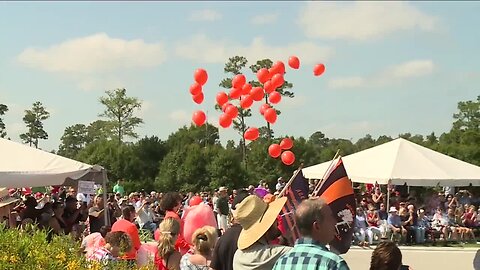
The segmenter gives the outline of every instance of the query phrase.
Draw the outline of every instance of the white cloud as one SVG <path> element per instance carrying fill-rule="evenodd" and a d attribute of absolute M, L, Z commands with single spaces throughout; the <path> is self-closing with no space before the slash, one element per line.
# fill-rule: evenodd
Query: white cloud
<path fill-rule="evenodd" d="M 192 21 L 206 21 L 211 22 L 221 20 L 223 16 L 222 15 L 222 14 L 217 11 L 209 9 L 204 9 L 200 10 L 197 10 L 192 12 L 190 15 L 189 19 Z"/>
<path fill-rule="evenodd" d="M 157 66 L 165 61 L 166 55 L 164 47 L 161 43 L 146 43 L 143 39 L 127 40 L 109 37 L 106 33 L 98 33 L 93 35 L 67 40 L 58 44 L 53 45 L 47 48 L 26 48 L 17 58 L 19 62 L 29 67 L 35 68 L 51 72 L 60 72 L 78 74 L 78 73 L 93 74 L 129 69 L 133 69 Z"/>
<path fill-rule="evenodd" d="M 334 53 L 333 48 L 318 45 L 313 42 L 298 42 L 280 46 L 266 44 L 263 38 L 259 37 L 254 38 L 250 44 L 246 46 L 233 43 L 226 40 L 213 40 L 203 34 L 193 36 L 190 40 L 183 41 L 178 43 L 176 49 L 177 56 L 203 63 L 224 63 L 226 59 L 235 55 L 240 55 L 244 56 L 250 61 L 255 61 L 261 59 L 269 58 L 273 60 L 287 60 L 290 55 L 297 55 L 300 59 L 301 63 L 315 63 L 319 61 L 323 62 L 329 59 Z"/>
<path fill-rule="evenodd" d="M 180 126 L 187 124 L 191 122 L 191 115 L 185 111 L 183 110 L 175 110 L 168 115 L 168 118 L 175 123 L 176 123 Z"/>
<path fill-rule="evenodd" d="M 435 68 L 435 65 L 432 60 L 414 60 L 406 62 L 400 64 L 388 67 L 384 70 L 368 76 L 354 76 L 333 78 L 328 81 L 328 87 L 333 89 L 352 88 L 359 88 L 368 86 L 371 87 L 377 87 L 400 82 L 405 79 L 426 76 L 432 74 Z"/>
<path fill-rule="evenodd" d="M 145 118 L 148 112 L 153 108 L 153 104 L 152 103 L 148 101 L 142 100 L 142 105 L 140 110 L 135 113 L 135 115 L 141 118 Z"/>
<path fill-rule="evenodd" d="M 254 16 L 251 20 L 251 23 L 257 25 L 262 25 L 271 24 L 275 23 L 278 19 L 279 17 L 279 13 L 272 13 L 268 14 L 262 14 Z"/>
<path fill-rule="evenodd" d="M 421 11 L 408 2 L 395 1 L 391 1 L 382 2 L 378 1 L 372 2 L 366 1 L 344 2 L 338 3 L 318 1 L 313 1 L 306 4 L 299 14 L 299 25 L 308 37 L 316 38 L 337 39 L 360 40 L 376 39 L 394 32 L 418 29 L 424 31 L 433 31 L 438 21 L 437 18 L 426 14 Z"/>

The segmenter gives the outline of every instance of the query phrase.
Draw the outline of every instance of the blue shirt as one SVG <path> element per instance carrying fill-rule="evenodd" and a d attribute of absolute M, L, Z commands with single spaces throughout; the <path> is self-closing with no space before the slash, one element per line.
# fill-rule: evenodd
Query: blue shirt
<path fill-rule="evenodd" d="M 273 270 L 350 270 L 344 259 L 329 250 L 323 245 L 310 238 L 306 237 L 297 240 L 294 247 L 291 251 L 280 257 L 274 265 Z"/>
<path fill-rule="evenodd" d="M 388 221 L 387 221 L 389 225 L 392 225 L 396 227 L 400 227 L 401 225 L 401 220 L 400 216 L 396 215 L 395 216 L 390 214 L 388 218 Z"/>

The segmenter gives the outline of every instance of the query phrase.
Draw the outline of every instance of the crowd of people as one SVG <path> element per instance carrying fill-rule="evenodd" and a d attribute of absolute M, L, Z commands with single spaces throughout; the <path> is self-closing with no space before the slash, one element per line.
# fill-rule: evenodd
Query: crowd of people
<path fill-rule="evenodd" d="M 218 270 L 247 269 L 349 269 L 345 261 L 326 247 L 335 235 L 337 221 L 328 205 L 321 198 L 311 198 L 303 201 L 295 210 L 295 223 L 301 235 L 294 245 L 288 245 L 288 233 L 282 225 L 280 213 L 287 199 L 277 196 L 285 186 L 285 181 L 280 177 L 272 191 L 264 180 L 259 185 L 231 191 L 222 186 L 212 193 L 206 192 L 182 194 L 176 192 L 158 193 L 134 192 L 126 195 L 121 179 L 118 181 L 104 203 L 104 192 L 100 187 L 95 195 L 78 194 L 73 187 L 53 187 L 50 192 L 28 194 L 20 189 L 10 190 L 0 209 L 8 206 L 8 213 L 2 215 L 5 222 L 12 228 L 33 224 L 49 231 L 48 240 L 56 235 L 70 234 L 81 243 L 81 249 L 88 260 L 99 261 L 107 265 L 123 260 L 134 266 L 146 262 L 141 262 L 142 245 L 150 238 L 154 245 L 153 256 L 149 257 L 158 269 L 214 269 Z M 475 240 L 474 230 L 480 220 L 475 209 L 477 201 L 469 191 L 461 190 L 453 195 L 447 192 L 432 195 L 429 199 L 420 202 L 411 191 L 409 196 L 401 196 L 401 188 L 389 187 L 390 197 L 388 213 L 386 207 L 386 196 L 378 185 L 373 185 L 358 193 L 358 206 L 355 221 L 355 242 L 360 245 L 368 245 L 380 240 L 384 243 L 387 237 L 398 243 L 422 243 L 435 237 L 460 241 Z M 372 258 L 372 265 L 383 263 Z M 315 179 L 309 184 L 312 190 L 315 185 Z M 22 204 L 11 204 L 21 198 Z M 372 266 L 372 269 L 387 269 Z"/>

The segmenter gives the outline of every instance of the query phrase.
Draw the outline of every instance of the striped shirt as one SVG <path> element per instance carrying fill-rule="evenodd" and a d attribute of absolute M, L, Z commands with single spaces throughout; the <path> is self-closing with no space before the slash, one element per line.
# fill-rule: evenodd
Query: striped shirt
<path fill-rule="evenodd" d="M 323 245 L 310 238 L 301 238 L 296 241 L 294 248 L 289 252 L 278 259 L 273 268 L 273 270 L 350 270 L 344 259 L 330 251 Z"/>

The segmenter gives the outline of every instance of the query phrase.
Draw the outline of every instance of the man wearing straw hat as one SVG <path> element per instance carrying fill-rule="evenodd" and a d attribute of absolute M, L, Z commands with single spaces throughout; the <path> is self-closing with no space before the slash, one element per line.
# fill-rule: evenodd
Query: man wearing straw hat
<path fill-rule="evenodd" d="M 298 206 L 295 213 L 295 219 L 296 225 L 301 233 L 302 237 L 297 240 L 293 249 L 288 253 L 280 257 L 272 270 L 298 270 L 303 269 L 332 270 L 348 270 L 349 268 L 344 259 L 327 249 L 326 245 L 334 239 L 336 232 L 335 226 L 337 222 L 330 208 L 323 199 L 317 197 L 304 200 Z"/>
<path fill-rule="evenodd" d="M 289 251 L 291 247 L 275 245 L 270 244 L 269 242 L 279 237 L 281 233 L 278 229 L 277 217 L 287 200 L 287 197 L 280 198 L 268 204 L 256 195 L 250 195 L 237 205 L 237 209 L 234 213 L 235 220 L 242 226 L 242 230 L 238 239 L 238 249 L 235 253 L 233 261 L 233 270 L 256 270 L 271 269 L 278 258 Z"/>

